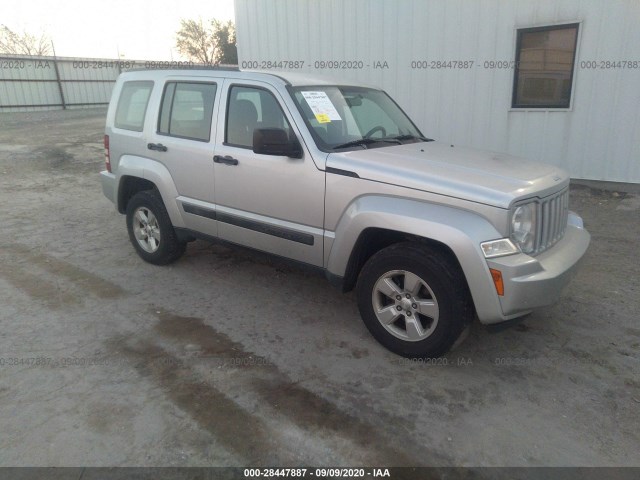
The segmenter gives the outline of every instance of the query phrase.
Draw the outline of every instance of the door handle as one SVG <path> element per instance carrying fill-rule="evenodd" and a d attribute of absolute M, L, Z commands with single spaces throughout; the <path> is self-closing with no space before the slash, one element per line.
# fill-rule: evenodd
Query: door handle
<path fill-rule="evenodd" d="M 148 143 L 147 148 L 150 150 L 154 150 L 162 152 L 166 152 L 168 150 L 167 147 L 159 143 L 157 144 L 152 143 Z"/>
<path fill-rule="evenodd" d="M 215 155 L 212 160 L 216 163 L 220 163 L 235 166 L 239 164 L 238 160 L 230 156 L 225 156 Z"/>

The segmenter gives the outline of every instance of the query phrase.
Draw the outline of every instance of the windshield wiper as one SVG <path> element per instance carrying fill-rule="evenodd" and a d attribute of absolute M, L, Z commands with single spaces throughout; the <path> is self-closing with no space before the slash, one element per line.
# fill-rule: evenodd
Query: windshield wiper
<path fill-rule="evenodd" d="M 366 149 L 368 145 L 379 142 L 390 143 L 402 144 L 403 141 L 410 140 L 420 140 L 426 142 L 434 141 L 430 139 L 420 136 L 407 134 L 405 135 L 399 135 L 394 137 L 374 138 L 363 138 L 354 140 L 341 144 L 332 147 L 334 150 L 356 146 L 361 146 Z"/>
<path fill-rule="evenodd" d="M 393 137 L 396 140 L 402 141 L 407 140 L 413 140 L 415 139 L 427 142 L 433 141 L 433 139 L 426 138 L 421 136 L 417 136 L 408 134 L 406 135 L 400 135 Z"/>
<path fill-rule="evenodd" d="M 355 140 L 351 141 L 331 147 L 335 150 L 336 149 L 346 148 L 354 146 L 362 146 L 367 149 L 366 145 L 370 145 L 369 144 L 378 142 L 380 140 L 369 138 L 362 138 Z"/>
<path fill-rule="evenodd" d="M 362 146 L 367 149 L 366 145 L 369 145 L 373 143 L 377 143 L 381 142 L 386 143 L 394 143 L 401 144 L 400 139 L 396 138 L 363 138 L 355 140 L 331 147 L 335 150 L 336 149 L 346 148 L 354 146 Z"/>

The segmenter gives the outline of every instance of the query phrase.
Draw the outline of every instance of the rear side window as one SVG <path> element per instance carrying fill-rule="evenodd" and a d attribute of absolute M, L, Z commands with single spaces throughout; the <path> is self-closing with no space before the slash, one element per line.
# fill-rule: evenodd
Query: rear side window
<path fill-rule="evenodd" d="M 209 141 L 211 132 L 212 116 L 216 91 L 216 84 L 204 83 L 168 82 L 165 87 L 158 124 L 158 134 L 203 141 Z"/>
<path fill-rule="evenodd" d="M 142 132 L 143 128 L 146 111 L 149 99 L 153 86 L 153 82 L 149 81 L 132 81 L 124 83 L 120 95 L 116 111 L 115 127 L 123 129 Z"/>

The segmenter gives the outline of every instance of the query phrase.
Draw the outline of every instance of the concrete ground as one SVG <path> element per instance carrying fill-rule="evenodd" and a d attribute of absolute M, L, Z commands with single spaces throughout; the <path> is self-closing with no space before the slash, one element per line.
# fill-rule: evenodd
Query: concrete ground
<path fill-rule="evenodd" d="M 169 267 L 155 267 L 140 260 L 129 243 L 124 220 L 102 194 L 97 174 L 102 168 L 104 110 L 0 114 L 0 466 L 175 466 L 336 465 L 587 466 L 640 465 L 640 370 L 639 279 L 640 197 L 582 187 L 571 189 L 572 208 L 582 214 L 593 239 L 582 268 L 555 306 L 536 311 L 518 326 L 496 334 L 474 324 L 466 341 L 441 361 L 431 364 L 408 363 L 375 343 L 359 318 L 353 294 L 341 295 L 320 275 L 259 253 L 201 242 L 191 243 L 184 258 Z"/>

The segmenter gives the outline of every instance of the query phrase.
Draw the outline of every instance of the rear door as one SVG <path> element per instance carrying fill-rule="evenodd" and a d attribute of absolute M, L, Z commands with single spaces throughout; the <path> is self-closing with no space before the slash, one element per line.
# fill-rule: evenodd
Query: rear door
<path fill-rule="evenodd" d="M 214 163 L 215 197 L 219 238 L 318 266 L 323 264 L 324 172 L 317 169 L 279 92 L 273 86 L 257 81 L 245 81 L 226 79 L 223 88 L 215 154 L 219 161 Z M 257 128 L 283 128 L 291 138 L 296 137 L 302 145 L 303 158 L 255 154 L 252 149 L 253 132 Z"/>
<path fill-rule="evenodd" d="M 216 135 L 216 122 L 222 79 L 169 77 L 164 82 L 156 126 L 147 144 L 148 154 L 161 163 L 168 169 L 179 194 L 177 202 L 185 223 L 185 227 L 213 236 L 217 235 L 214 200 L 213 164 L 214 142 Z"/>

